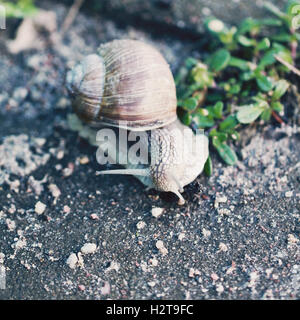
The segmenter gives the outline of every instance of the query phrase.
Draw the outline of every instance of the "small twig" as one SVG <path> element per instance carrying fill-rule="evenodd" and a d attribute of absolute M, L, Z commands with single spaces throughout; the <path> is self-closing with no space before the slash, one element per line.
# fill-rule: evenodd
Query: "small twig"
<path fill-rule="evenodd" d="M 60 33 L 60 37 L 64 36 L 63 35 L 68 29 L 73 22 L 78 13 L 78 12 L 84 1 L 85 0 L 75 0 L 68 13 L 63 23 Z"/>
<path fill-rule="evenodd" d="M 274 110 L 272 110 L 272 116 L 273 116 L 275 120 L 281 124 L 285 123 L 284 122 Z"/>
<path fill-rule="evenodd" d="M 274 56 L 276 59 L 278 61 L 288 68 L 291 71 L 297 75 L 300 76 L 300 70 L 295 67 L 286 61 L 282 59 L 282 58 L 277 55 L 274 55 Z"/>

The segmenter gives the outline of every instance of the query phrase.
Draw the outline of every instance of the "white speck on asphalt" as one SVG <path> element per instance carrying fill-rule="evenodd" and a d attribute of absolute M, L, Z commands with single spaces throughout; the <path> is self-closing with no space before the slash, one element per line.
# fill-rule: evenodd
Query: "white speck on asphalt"
<path fill-rule="evenodd" d="M 219 278 L 219 277 L 216 273 L 212 273 L 211 276 L 211 277 L 213 281 L 217 281 Z"/>
<path fill-rule="evenodd" d="M 0 264 L 3 264 L 4 263 L 5 255 L 4 253 L 0 252 Z"/>
<path fill-rule="evenodd" d="M 70 213 L 70 209 L 71 210 L 69 206 L 67 205 L 66 204 L 63 208 L 64 213 Z"/>
<path fill-rule="evenodd" d="M 178 238 L 181 242 L 185 237 L 185 233 L 181 232 L 183 233 L 180 233 L 178 236 Z"/>
<path fill-rule="evenodd" d="M 97 245 L 93 243 L 85 243 L 81 249 L 82 254 L 90 254 L 94 253 L 97 249 Z"/>
<path fill-rule="evenodd" d="M 48 186 L 51 193 L 54 198 L 58 198 L 61 194 L 61 192 L 58 187 L 54 184 L 51 184 Z"/>
<path fill-rule="evenodd" d="M 216 290 L 219 294 L 223 292 L 224 290 L 224 288 L 222 284 L 217 284 L 216 286 Z"/>
<path fill-rule="evenodd" d="M 83 285 L 78 285 L 79 292 L 80 291 L 84 291 L 85 290 L 85 286 Z"/>
<path fill-rule="evenodd" d="M 71 254 L 68 258 L 66 262 L 71 269 L 75 269 L 77 265 L 78 261 L 77 255 L 75 253 L 71 253 Z"/>
<path fill-rule="evenodd" d="M 151 259 L 150 258 L 149 263 L 151 263 L 151 265 L 155 267 L 156 266 L 158 265 L 158 261 L 155 257 Z"/>
<path fill-rule="evenodd" d="M 96 214 L 94 213 L 90 215 L 90 218 L 93 220 L 99 220 L 99 216 Z"/>
<path fill-rule="evenodd" d="M 15 244 L 15 249 L 18 250 L 24 248 L 26 246 L 27 242 L 25 238 L 21 238 L 23 239 L 19 239 Z"/>
<path fill-rule="evenodd" d="M 151 287 L 153 287 L 157 284 L 156 283 L 155 281 L 152 281 L 148 282 L 148 285 Z"/>
<path fill-rule="evenodd" d="M 79 161 L 81 165 L 85 165 L 85 164 L 89 163 L 89 158 L 86 156 L 84 156 L 80 158 Z"/>
<path fill-rule="evenodd" d="M 46 205 L 40 201 L 38 201 L 35 206 L 35 212 L 39 215 L 43 214 L 46 208 Z"/>
<path fill-rule="evenodd" d="M 159 240 L 156 242 L 156 247 L 160 252 L 163 256 L 164 255 L 168 254 L 168 250 L 165 248 L 163 241 Z"/>
<path fill-rule="evenodd" d="M 139 230 L 143 229 L 146 225 L 147 224 L 143 221 L 139 221 L 136 226 L 138 230 Z"/>
<path fill-rule="evenodd" d="M 118 262 L 112 261 L 111 260 L 109 267 L 104 271 L 106 272 L 110 272 L 108 271 L 115 270 L 117 272 L 119 271 L 120 265 Z"/>
<path fill-rule="evenodd" d="M 228 251 L 228 249 L 227 245 L 221 242 L 219 245 L 220 252 L 221 251 L 225 252 Z"/>
<path fill-rule="evenodd" d="M 153 208 L 152 209 L 152 216 L 156 218 L 157 218 L 162 215 L 162 214 L 164 210 L 164 208 L 155 207 Z"/>
<path fill-rule="evenodd" d="M 100 290 L 100 291 L 102 295 L 106 295 L 110 294 L 110 286 L 109 282 L 106 281 L 104 285 Z"/>
<path fill-rule="evenodd" d="M 16 226 L 15 221 L 14 221 L 10 219 L 6 219 L 6 223 L 9 231 L 11 231 L 15 230 Z"/>
<path fill-rule="evenodd" d="M 291 198 L 293 196 L 293 192 L 291 191 L 287 191 L 285 194 L 286 199 L 287 198 Z"/>
<path fill-rule="evenodd" d="M 206 238 L 210 236 L 211 234 L 212 233 L 208 230 L 204 228 L 203 227 L 202 232 L 203 236 Z"/>

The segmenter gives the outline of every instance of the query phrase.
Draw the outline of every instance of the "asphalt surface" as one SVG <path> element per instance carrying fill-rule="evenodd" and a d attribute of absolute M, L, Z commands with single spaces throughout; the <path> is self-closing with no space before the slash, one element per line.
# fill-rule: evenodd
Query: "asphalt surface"
<path fill-rule="evenodd" d="M 15 55 L 8 52 L 7 43 L 12 39 L 18 23 L 11 22 L 0 41 L 0 282 L 0 299 L 300 299 L 299 223 L 300 143 L 299 119 L 297 113 L 282 128 L 271 124 L 242 131 L 243 148 L 239 154 L 239 164 L 234 167 L 225 166 L 213 153 L 214 171 L 211 178 L 202 175 L 185 189 L 186 205 L 179 207 L 174 196 L 145 190 L 138 180 L 130 176 L 97 176 L 95 172 L 101 168 L 96 161 L 96 149 L 69 128 L 67 118 L 72 109 L 63 83 L 67 67 L 84 55 L 93 52 L 101 42 L 126 37 L 148 41 L 159 48 L 175 71 L 184 58 L 197 48 L 195 41 L 178 39 L 174 34 L 161 35 L 130 25 L 124 27 L 100 14 L 90 17 L 87 10 L 78 15 L 72 26 L 66 33 L 62 43 L 52 45 L 45 41 L 39 49 L 31 49 Z M 63 5 L 41 2 L 41 6 L 56 13 L 58 26 L 62 23 L 68 9 Z M 160 211 L 164 212 L 157 218 L 152 215 Z M 288 108 L 298 108 L 296 103 Z"/>

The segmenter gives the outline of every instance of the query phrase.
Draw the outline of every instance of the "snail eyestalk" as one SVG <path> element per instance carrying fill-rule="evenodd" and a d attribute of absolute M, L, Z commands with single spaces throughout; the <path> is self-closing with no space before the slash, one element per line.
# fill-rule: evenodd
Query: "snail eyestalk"
<path fill-rule="evenodd" d="M 149 170 L 147 169 L 112 169 L 114 170 L 109 170 L 97 171 L 97 173 L 98 175 L 111 174 L 131 175 L 146 176 L 150 175 L 149 174 Z"/>

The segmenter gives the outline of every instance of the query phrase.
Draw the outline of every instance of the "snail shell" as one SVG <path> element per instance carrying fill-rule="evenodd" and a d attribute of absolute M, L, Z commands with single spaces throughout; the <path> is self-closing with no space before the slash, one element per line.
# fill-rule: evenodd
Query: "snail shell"
<path fill-rule="evenodd" d="M 155 48 L 142 42 L 133 40 L 115 40 L 99 46 L 97 54 L 88 55 L 67 74 L 67 86 L 73 98 L 73 109 L 81 119 L 91 125 L 96 126 L 100 123 L 119 127 L 123 126 L 127 129 L 141 131 L 158 128 L 169 124 L 176 120 L 176 87 L 169 66 L 163 57 Z M 127 122 L 125 126 L 121 123 Z"/>

